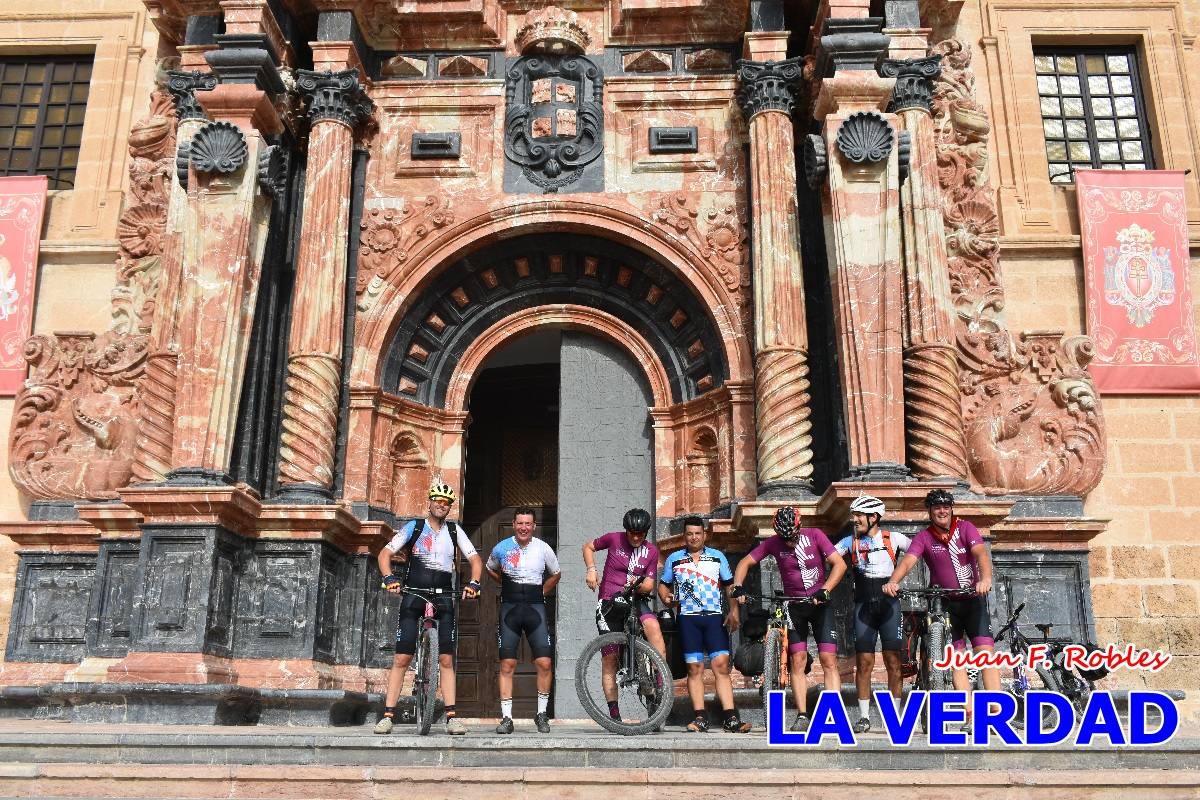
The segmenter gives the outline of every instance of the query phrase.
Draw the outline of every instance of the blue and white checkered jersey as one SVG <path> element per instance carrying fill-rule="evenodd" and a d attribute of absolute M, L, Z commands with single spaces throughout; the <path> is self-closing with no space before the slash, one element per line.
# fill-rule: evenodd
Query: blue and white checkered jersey
<path fill-rule="evenodd" d="M 733 577 L 727 560 L 722 552 L 706 546 L 696 562 L 685 548 L 675 552 L 666 559 L 660 579 L 662 583 L 672 587 L 676 598 L 680 605 L 680 613 L 686 615 L 722 612 L 721 587 L 731 582 Z"/>

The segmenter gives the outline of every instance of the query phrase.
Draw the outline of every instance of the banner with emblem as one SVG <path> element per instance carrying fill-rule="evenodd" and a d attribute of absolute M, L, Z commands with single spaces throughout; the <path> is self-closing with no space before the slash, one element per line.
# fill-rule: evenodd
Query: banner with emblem
<path fill-rule="evenodd" d="M 1197 351 L 1189 273 L 1189 247 L 1183 171 L 1133 171 L 1079 170 L 1075 172 L 1086 286 L 1086 316 L 1088 332 L 1095 344 L 1096 355 L 1089 368 L 1099 391 L 1111 394 L 1159 394 L 1200 392 L 1200 355 Z"/>
<path fill-rule="evenodd" d="M 31 336 L 40 237 L 48 183 L 46 176 L 22 176 L 18 177 L 0 177 L 0 395 L 11 396 L 19 392 L 25 379 L 27 366 L 23 355 L 25 342 Z"/>

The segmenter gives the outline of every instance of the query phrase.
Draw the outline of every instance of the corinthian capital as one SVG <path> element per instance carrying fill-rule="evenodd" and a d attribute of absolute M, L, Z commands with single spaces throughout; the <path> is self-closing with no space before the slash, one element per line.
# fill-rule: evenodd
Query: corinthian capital
<path fill-rule="evenodd" d="M 900 60 L 888 59 L 883 61 L 880 68 L 880 75 L 884 77 L 895 77 L 896 82 L 891 103 L 891 110 L 896 112 L 911 108 L 919 108 L 930 112 L 933 93 L 933 82 L 941 73 L 940 54 L 924 58 Z"/>
<path fill-rule="evenodd" d="M 216 74 L 205 72 L 168 71 L 167 89 L 172 96 L 175 105 L 178 122 L 187 119 L 206 119 L 207 115 L 195 98 L 195 91 L 210 91 L 216 87 L 218 81 Z"/>
<path fill-rule="evenodd" d="M 747 120 L 762 111 L 777 110 L 790 115 L 794 109 L 796 97 L 802 78 L 803 59 L 798 57 L 782 61 L 759 62 L 740 60 L 737 65 L 738 86 L 737 100 Z"/>
<path fill-rule="evenodd" d="M 354 68 L 336 72 L 330 71 L 318 72 L 306 70 L 296 71 L 297 86 L 307 103 L 310 122 L 314 123 L 320 120 L 340 121 L 353 129 L 373 112 L 374 104 L 366 95 L 364 88 L 358 81 L 358 71 Z"/>

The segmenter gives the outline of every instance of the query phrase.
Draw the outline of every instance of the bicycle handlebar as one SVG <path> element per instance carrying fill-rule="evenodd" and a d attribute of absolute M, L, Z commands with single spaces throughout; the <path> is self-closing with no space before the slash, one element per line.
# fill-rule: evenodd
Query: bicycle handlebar
<path fill-rule="evenodd" d="M 950 589 L 939 587 L 927 587 L 920 589 L 900 589 L 898 594 L 910 597 L 962 597 L 966 598 L 976 596 L 974 590 L 969 588 Z"/>
<path fill-rule="evenodd" d="M 788 602 L 805 603 L 813 605 L 820 605 L 819 601 L 814 596 L 788 596 L 780 594 L 768 595 L 761 595 L 746 593 L 744 596 L 748 599 L 777 603 L 784 603 Z"/>

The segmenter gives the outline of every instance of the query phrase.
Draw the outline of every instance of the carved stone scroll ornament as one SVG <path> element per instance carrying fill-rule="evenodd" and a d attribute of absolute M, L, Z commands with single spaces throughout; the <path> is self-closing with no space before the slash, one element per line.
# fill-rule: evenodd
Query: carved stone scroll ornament
<path fill-rule="evenodd" d="M 33 499 L 108 499 L 116 496 L 115 490 L 128 484 L 132 469 L 139 398 L 134 387 L 144 370 L 148 337 L 109 332 L 98 336 L 92 333 L 62 333 L 52 336 L 36 335 L 26 342 L 24 353 L 32 372 L 16 399 L 9 445 L 9 472 L 18 488 Z"/>
<path fill-rule="evenodd" d="M 884 162 L 890 155 L 895 137 L 892 127 L 881 115 L 875 112 L 857 112 L 848 117 L 838 130 L 836 144 L 839 150 L 846 159 L 857 164 Z"/>
<path fill-rule="evenodd" d="M 356 285 L 357 309 L 366 312 L 387 284 L 399 284 L 410 267 L 410 256 L 417 246 L 432 233 L 453 223 L 455 218 L 450 199 L 431 194 L 418 204 L 406 203 L 400 207 L 376 207 L 368 210 L 361 224 L 358 270 Z"/>
<path fill-rule="evenodd" d="M 258 156 L 257 175 L 260 186 L 267 195 L 273 198 L 279 198 L 286 189 L 288 172 L 288 153 L 282 145 L 270 145 L 261 149 Z"/>
<path fill-rule="evenodd" d="M 217 86 L 217 76 L 209 72 L 193 72 L 171 71 L 167 73 L 167 89 L 173 97 L 178 120 L 193 119 L 207 119 L 207 115 L 195 98 L 195 91 L 210 91 Z"/>
<path fill-rule="evenodd" d="M 828 172 L 828 161 L 826 145 L 822 136 L 815 134 L 806 135 L 802 144 L 802 156 L 804 172 L 807 185 L 812 189 L 817 189 L 826 179 Z"/>
<path fill-rule="evenodd" d="M 516 33 L 514 40 L 517 50 L 523 54 L 537 53 L 558 54 L 582 54 L 590 42 L 590 36 L 580 23 L 576 13 L 552 5 L 529 13 Z"/>
<path fill-rule="evenodd" d="M 318 72 L 307 70 L 297 70 L 295 74 L 297 89 L 304 98 L 308 108 L 308 116 L 311 124 L 323 120 L 330 120 L 342 123 L 354 129 L 370 117 L 374 110 L 374 104 L 367 96 L 359 78 L 357 68 L 336 72 L 330 71 Z"/>
<path fill-rule="evenodd" d="M 585 167 L 597 159 L 603 151 L 603 76 L 598 65 L 585 56 L 528 56 L 520 58 L 507 73 L 504 151 L 508 160 L 520 166 L 526 179 L 548 192 L 553 192 L 576 181 L 583 175 Z"/>
<path fill-rule="evenodd" d="M 225 121 L 207 123 L 193 136 L 190 145 L 190 160 L 193 167 L 199 172 L 207 173 L 230 174 L 236 172 L 246 163 L 248 148 L 244 134 L 236 125 Z"/>
<path fill-rule="evenodd" d="M 689 241 L 716 269 L 727 289 L 735 293 L 741 293 L 750 286 L 747 222 L 745 215 L 732 203 L 718 204 L 701 213 L 695 194 L 681 193 L 660 196 L 652 201 L 650 214 L 653 221 L 669 229 L 676 235 Z"/>
<path fill-rule="evenodd" d="M 889 59 L 883 61 L 880 68 L 880 75 L 897 79 L 888 111 L 897 112 L 911 108 L 918 108 L 930 111 L 932 106 L 933 82 L 941 73 L 940 56 L 935 55 L 926 58 L 901 60 Z"/>
<path fill-rule="evenodd" d="M 1004 300 L 999 269 L 999 228 L 993 191 L 986 182 L 989 124 L 986 113 L 975 98 L 970 48 L 956 40 L 945 40 L 932 49 L 942 57 L 943 72 L 935 84 L 933 105 L 940 186 L 943 194 L 948 263 L 954 305 L 959 377 L 969 461 L 973 480 L 988 493 L 1018 493 L 1086 495 L 1100 482 L 1105 458 L 1105 435 L 1100 400 L 1086 368 L 1094 352 L 1089 338 L 1053 332 L 1025 333 L 1014 339 L 1001 316 Z"/>
<path fill-rule="evenodd" d="M 798 93 L 803 80 L 804 60 L 800 57 L 777 62 L 759 62 L 739 60 L 737 64 L 738 81 L 737 100 L 747 121 L 757 113 L 773 110 L 791 115 L 795 108 Z"/>

